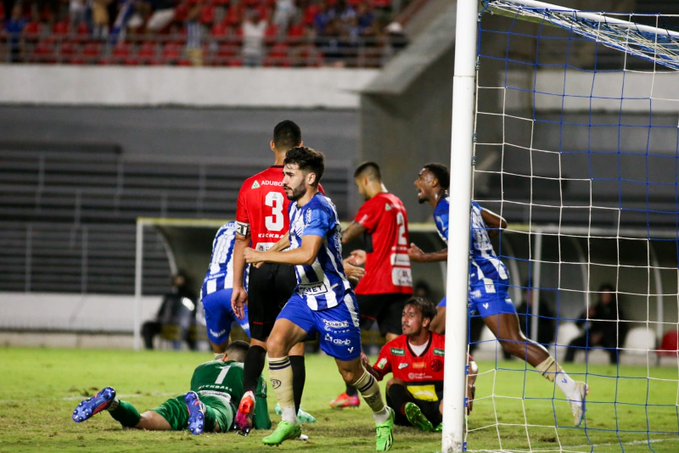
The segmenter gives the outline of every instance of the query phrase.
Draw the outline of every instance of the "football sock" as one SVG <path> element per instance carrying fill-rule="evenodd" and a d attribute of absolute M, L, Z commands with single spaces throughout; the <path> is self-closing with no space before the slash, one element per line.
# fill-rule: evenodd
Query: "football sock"
<path fill-rule="evenodd" d="M 228 432 L 229 428 L 233 419 L 229 420 L 230 421 L 225 423 L 225 421 L 220 419 L 220 414 L 212 408 L 206 405 L 205 404 L 204 425 L 204 432 L 215 432 L 215 425 L 218 424 L 220 425 L 220 432 Z"/>
<path fill-rule="evenodd" d="M 270 381 L 282 410 L 282 420 L 293 424 L 297 424 L 297 413 L 295 409 L 293 390 L 293 373 L 290 361 L 288 357 L 276 358 L 269 357 L 269 375 Z"/>
<path fill-rule="evenodd" d="M 353 384 L 358 390 L 369 407 L 372 409 L 374 418 L 377 424 L 385 423 L 389 417 L 389 412 L 384 402 L 376 379 L 362 367 L 363 373 Z"/>
<path fill-rule="evenodd" d="M 293 382 L 292 380 L 295 409 L 296 413 L 298 412 L 301 406 L 301 403 L 306 376 L 304 356 L 289 356 L 291 366 L 293 375 Z"/>
<path fill-rule="evenodd" d="M 576 383 L 559 365 L 554 359 L 554 358 L 550 356 L 535 367 L 545 378 L 551 382 L 555 382 L 557 386 L 561 389 L 564 394 L 568 397 L 577 390 Z"/>
<path fill-rule="evenodd" d="M 141 420 L 141 416 L 135 407 L 131 404 L 125 401 L 118 401 L 118 404 L 112 404 L 108 409 L 110 415 L 124 427 L 132 428 L 137 426 Z"/>
<path fill-rule="evenodd" d="M 346 387 L 346 394 L 349 396 L 355 396 L 358 394 L 358 390 L 353 386 L 349 384 L 347 384 Z"/>
<path fill-rule="evenodd" d="M 245 392 L 246 391 L 250 390 L 254 392 L 256 390 L 258 381 L 262 373 L 264 366 L 266 356 L 266 352 L 264 348 L 260 346 L 250 346 L 246 355 L 244 363 L 244 379 L 243 383 Z"/>

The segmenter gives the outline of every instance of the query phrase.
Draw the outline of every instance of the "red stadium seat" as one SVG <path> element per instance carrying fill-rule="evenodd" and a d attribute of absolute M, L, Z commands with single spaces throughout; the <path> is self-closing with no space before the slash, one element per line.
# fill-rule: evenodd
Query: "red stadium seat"
<path fill-rule="evenodd" d="M 675 331 L 669 331 L 663 336 L 661 345 L 657 353 L 659 357 L 660 356 L 664 356 L 677 357 L 679 354 L 679 334 Z"/>
<path fill-rule="evenodd" d="M 184 45 L 178 42 L 171 41 L 165 44 L 162 50 L 162 55 L 161 60 L 163 64 L 167 64 L 174 65 L 180 64 L 183 59 L 184 49 Z"/>
<path fill-rule="evenodd" d="M 200 22 L 208 26 L 214 22 L 215 14 L 215 7 L 211 5 L 206 5 L 202 7 L 201 13 Z"/>
<path fill-rule="evenodd" d="M 69 34 L 70 30 L 70 26 L 68 22 L 66 21 L 61 21 L 56 23 L 55 23 L 53 27 L 53 34 L 59 36 L 65 36 Z"/>
<path fill-rule="evenodd" d="M 101 43 L 95 42 L 89 42 L 85 44 L 82 53 L 82 58 L 86 64 L 98 64 L 102 63 L 103 51 L 103 47 Z"/>
<path fill-rule="evenodd" d="M 279 43 L 274 46 L 264 60 L 263 65 L 267 67 L 292 67 L 292 62 L 289 56 L 289 46 L 284 43 Z"/>
<path fill-rule="evenodd" d="M 146 41 L 142 43 L 137 55 L 139 63 L 143 65 L 155 65 L 160 63 L 159 59 L 158 50 L 158 44 L 154 41 Z"/>
<path fill-rule="evenodd" d="M 113 48 L 111 55 L 111 63 L 120 65 L 125 64 L 133 59 L 134 53 L 134 47 L 130 43 L 126 42 L 121 42 Z"/>
<path fill-rule="evenodd" d="M 51 64 L 56 63 L 57 59 L 56 49 L 54 41 L 52 37 L 50 37 L 39 41 L 38 41 L 34 49 L 33 56 L 32 60 L 37 63 L 42 63 Z"/>

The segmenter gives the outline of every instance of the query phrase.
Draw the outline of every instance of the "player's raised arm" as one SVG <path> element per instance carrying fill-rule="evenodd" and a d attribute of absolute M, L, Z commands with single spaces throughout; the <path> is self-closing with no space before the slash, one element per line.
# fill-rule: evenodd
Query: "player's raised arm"
<path fill-rule="evenodd" d="M 488 226 L 488 232 L 491 237 L 494 237 L 498 235 L 500 230 L 506 229 L 508 225 L 507 221 L 501 216 L 483 207 L 481 211 L 484 223 Z"/>

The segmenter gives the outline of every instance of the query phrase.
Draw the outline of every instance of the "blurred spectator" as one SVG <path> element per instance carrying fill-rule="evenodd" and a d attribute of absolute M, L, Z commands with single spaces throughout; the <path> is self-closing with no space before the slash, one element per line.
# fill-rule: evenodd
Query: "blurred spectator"
<path fill-rule="evenodd" d="M 177 0 L 147 0 L 151 8 L 151 14 L 146 25 L 146 32 L 156 33 L 161 31 L 168 27 L 174 19 L 175 15 L 175 11 L 177 4 Z"/>
<path fill-rule="evenodd" d="M 272 22 L 276 26 L 280 38 L 285 37 L 290 26 L 294 19 L 297 12 L 297 9 L 293 0 L 276 0 L 276 4 Z"/>
<path fill-rule="evenodd" d="M 189 59 L 194 66 L 203 66 L 203 45 L 204 27 L 200 21 L 201 19 L 202 6 L 199 4 L 195 4 L 188 13 L 186 26 L 187 32 L 187 38 L 186 51 Z"/>
<path fill-rule="evenodd" d="M 5 31 L 8 35 L 9 49 L 9 61 L 14 63 L 23 61 L 24 46 L 23 33 L 27 23 L 23 16 L 22 7 L 20 3 L 16 3 L 11 10 L 11 15 L 5 26 Z"/>
<path fill-rule="evenodd" d="M 154 320 L 146 321 L 142 327 L 142 334 L 146 349 L 153 350 L 153 338 L 168 328 L 179 332 L 179 338 L 183 339 L 191 350 L 196 350 L 196 342 L 190 335 L 191 327 L 195 321 L 196 311 L 196 295 L 190 288 L 188 278 L 184 273 L 179 272 L 172 277 L 172 291 L 164 295 L 161 305 Z M 179 349 L 180 344 L 177 340 L 174 345 L 175 349 Z"/>
<path fill-rule="evenodd" d="M 92 7 L 92 18 L 93 22 L 92 27 L 92 34 L 94 38 L 104 39 L 108 37 L 110 23 L 109 6 L 113 0 L 93 0 Z"/>
<path fill-rule="evenodd" d="M 538 331 L 537 342 L 548 348 L 550 343 L 553 341 L 555 329 L 554 314 L 545 300 L 539 294 L 538 305 Z M 524 292 L 522 302 L 517 309 L 521 328 L 527 338 L 532 338 L 532 319 L 535 313 L 533 300 L 534 292 L 532 281 L 528 280 L 523 285 Z"/>
<path fill-rule="evenodd" d="M 86 25 L 88 29 L 90 28 L 88 23 L 89 9 L 88 4 L 86 0 L 69 0 L 69 17 L 70 33 L 75 34 L 78 30 L 81 25 L 84 24 Z"/>
<path fill-rule="evenodd" d="M 256 67 L 261 66 L 264 56 L 264 39 L 267 26 L 266 22 L 262 20 L 260 13 L 256 10 L 252 10 L 248 12 L 247 17 L 242 26 L 243 38 L 242 55 L 245 66 L 252 67 Z"/>
<path fill-rule="evenodd" d="M 626 324 L 617 322 L 625 318 L 618 305 L 617 294 L 615 289 L 611 284 L 605 283 L 599 287 L 599 297 L 597 303 L 581 313 L 576 324 L 584 327 L 581 335 L 574 339 L 569 344 L 565 359 L 566 362 L 572 362 L 577 351 L 583 349 L 587 354 L 590 348 L 597 346 L 605 348 L 609 356 L 611 364 L 617 364 L 619 360 L 618 345 L 623 343 L 626 333 Z"/>

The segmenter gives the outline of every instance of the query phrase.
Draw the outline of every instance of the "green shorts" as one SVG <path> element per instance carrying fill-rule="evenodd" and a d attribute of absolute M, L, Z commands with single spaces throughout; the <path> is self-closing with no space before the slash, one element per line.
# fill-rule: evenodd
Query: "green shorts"
<path fill-rule="evenodd" d="M 232 426 L 236 410 L 231 403 L 227 403 L 226 399 L 213 396 L 200 395 L 200 400 L 206 405 L 206 411 L 214 413 L 215 422 L 215 426 L 205 426 L 205 430 L 209 432 L 228 432 Z M 184 398 L 184 394 L 166 401 L 158 407 L 152 410 L 160 415 L 167 420 L 173 430 L 178 431 L 184 430 L 188 428 L 189 413 Z M 215 429 L 218 425 L 219 429 Z"/>

